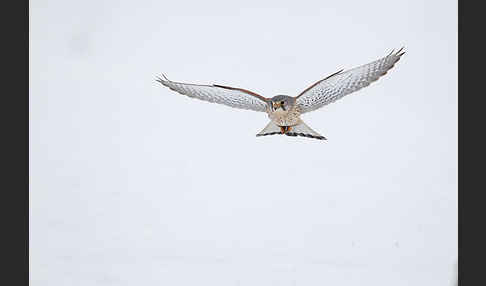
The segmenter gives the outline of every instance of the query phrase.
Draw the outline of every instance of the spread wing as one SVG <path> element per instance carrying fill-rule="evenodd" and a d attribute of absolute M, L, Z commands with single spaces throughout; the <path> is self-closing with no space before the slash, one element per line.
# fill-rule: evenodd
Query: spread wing
<path fill-rule="evenodd" d="M 344 72 L 342 70 L 327 77 L 317 82 L 306 89 L 296 97 L 296 103 L 300 108 L 302 113 L 313 111 L 337 100 L 368 85 L 387 73 L 405 52 L 402 52 L 402 47 L 397 53 L 392 52 L 386 56 L 373 62 L 366 64 Z"/>
<path fill-rule="evenodd" d="M 239 88 L 217 85 L 201 85 L 184 83 L 169 81 L 163 74 L 163 78 L 157 78 L 157 81 L 163 85 L 181 94 L 194 98 L 210 102 L 222 104 L 236 108 L 265 112 L 267 104 L 267 99 L 264 97 L 251 91 Z"/>

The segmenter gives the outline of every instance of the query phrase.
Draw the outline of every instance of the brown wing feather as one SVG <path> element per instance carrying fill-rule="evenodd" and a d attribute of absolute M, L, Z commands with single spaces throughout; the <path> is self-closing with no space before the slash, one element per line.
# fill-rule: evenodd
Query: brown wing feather
<path fill-rule="evenodd" d="M 339 74 L 345 70 L 343 69 L 340 70 L 318 81 L 307 88 L 303 91 L 297 96 L 295 97 L 297 98 L 299 97 L 306 92 L 317 85 L 323 81 L 328 79 L 338 74 Z"/>
<path fill-rule="evenodd" d="M 169 88 L 181 94 L 194 98 L 210 102 L 222 104 L 236 108 L 247 109 L 261 112 L 265 112 L 267 107 L 268 99 L 254 92 L 245 89 L 219 85 L 204 85 L 178 82 L 170 81 L 166 76 L 162 74 L 162 78 L 158 77 L 156 81 Z"/>
<path fill-rule="evenodd" d="M 262 96 L 256 93 L 246 89 L 232 87 L 220 85 L 213 84 L 213 86 L 217 87 L 222 88 L 233 90 L 237 90 L 248 94 L 256 97 L 262 100 L 267 101 L 268 101 L 268 98 Z"/>
<path fill-rule="evenodd" d="M 300 109 L 301 113 L 309 112 L 331 103 L 349 94 L 359 90 L 369 85 L 385 74 L 392 68 L 404 53 L 402 48 L 396 52 L 392 51 L 386 56 L 372 62 L 354 68 L 346 71 L 340 71 L 329 76 L 325 79 L 321 80 L 309 87 L 296 97 L 296 102 Z"/>

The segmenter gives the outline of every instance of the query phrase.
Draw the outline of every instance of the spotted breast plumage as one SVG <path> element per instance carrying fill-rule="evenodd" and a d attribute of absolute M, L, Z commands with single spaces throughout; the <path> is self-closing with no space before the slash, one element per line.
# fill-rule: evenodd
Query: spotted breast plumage
<path fill-rule="evenodd" d="M 280 134 L 284 134 L 288 136 L 301 136 L 323 140 L 327 139 L 309 127 L 300 119 L 300 115 L 318 109 L 368 85 L 387 73 L 401 57 L 405 53 L 402 48 L 396 52 L 393 51 L 386 56 L 370 63 L 346 71 L 341 70 L 322 79 L 307 88 L 295 97 L 284 95 L 278 95 L 270 98 L 264 97 L 254 92 L 245 89 L 219 85 L 204 85 L 184 83 L 171 81 L 163 75 L 156 80 L 163 85 L 179 93 L 193 98 L 226 105 L 231 107 L 267 113 L 270 121 L 265 128 L 255 136 L 262 136 Z"/>

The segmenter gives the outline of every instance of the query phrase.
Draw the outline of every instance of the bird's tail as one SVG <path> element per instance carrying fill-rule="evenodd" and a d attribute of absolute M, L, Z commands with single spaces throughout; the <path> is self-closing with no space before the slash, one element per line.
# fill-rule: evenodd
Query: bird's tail
<path fill-rule="evenodd" d="M 327 140 L 326 138 L 315 131 L 308 126 L 302 121 L 301 120 L 300 124 L 291 127 L 290 130 L 285 133 L 288 136 L 300 136 L 318 139 L 321 140 Z"/>
<path fill-rule="evenodd" d="M 279 134 L 283 134 L 281 128 L 272 121 L 260 132 L 255 136 L 263 136 Z"/>
<path fill-rule="evenodd" d="M 300 136 L 318 139 L 321 140 L 327 140 L 325 137 L 313 130 L 302 121 L 298 125 L 287 127 L 281 127 L 277 125 L 273 122 L 271 122 L 260 132 L 255 136 L 262 136 L 280 134 L 284 134 L 288 136 Z"/>

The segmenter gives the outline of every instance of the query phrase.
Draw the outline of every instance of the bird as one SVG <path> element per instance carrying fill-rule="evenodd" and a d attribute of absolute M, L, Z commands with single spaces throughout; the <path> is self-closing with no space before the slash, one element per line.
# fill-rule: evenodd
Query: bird
<path fill-rule="evenodd" d="M 400 59 L 404 52 L 403 47 L 396 52 L 392 51 L 384 57 L 369 63 L 347 70 L 342 69 L 314 83 L 296 96 L 278 95 L 268 98 L 247 89 L 214 84 L 210 85 L 205 85 L 170 81 L 163 73 L 161 77 L 157 77 L 156 81 L 174 91 L 192 98 L 225 105 L 230 107 L 267 113 L 270 122 L 256 136 L 264 136 L 280 134 L 290 136 L 299 136 L 323 140 L 328 139 L 312 129 L 301 120 L 300 115 L 316 110 L 365 87 L 387 73 Z"/>

